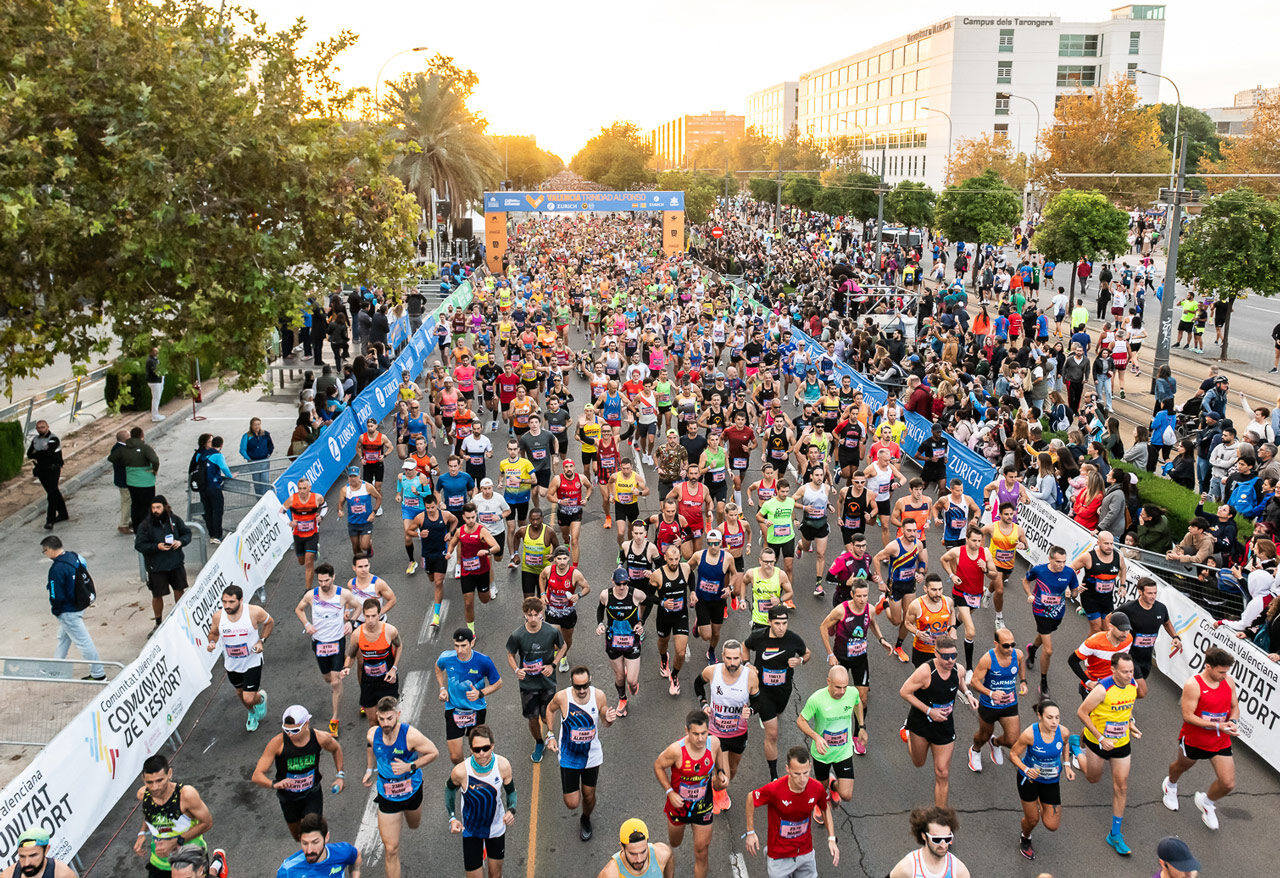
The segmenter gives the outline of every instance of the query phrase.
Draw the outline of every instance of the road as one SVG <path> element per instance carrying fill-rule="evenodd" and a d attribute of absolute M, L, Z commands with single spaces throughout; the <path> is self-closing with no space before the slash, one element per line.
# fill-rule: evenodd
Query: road
<path fill-rule="evenodd" d="M 1056 834 L 1036 832 L 1037 861 L 1026 863 L 1018 853 L 1015 771 L 1008 763 L 973 775 L 965 765 L 964 749 L 977 724 L 975 714 L 957 707 L 958 744 L 952 765 L 951 803 L 962 815 L 956 851 L 976 876 L 1033 876 L 1049 871 L 1060 878 L 1151 875 L 1157 839 L 1173 832 L 1188 840 L 1209 874 L 1265 875 L 1280 857 L 1280 840 L 1267 831 L 1280 804 L 1280 777 L 1244 747 L 1237 747 L 1238 789 L 1219 809 L 1223 829 L 1211 834 L 1191 804 L 1191 791 L 1208 787 L 1207 767 L 1198 767 L 1182 781 L 1182 811 L 1171 815 L 1160 803 L 1160 781 L 1174 752 L 1179 723 L 1176 687 L 1159 676 L 1136 714 L 1145 733 L 1135 750 L 1125 834 L 1136 855 L 1125 861 L 1102 843 L 1110 822 L 1110 784 L 1065 783 L 1063 828 Z M 507 678 L 503 690 L 490 699 L 489 722 L 495 729 L 497 750 L 512 761 L 521 805 L 508 837 L 507 876 L 593 876 L 617 847 L 617 827 L 631 815 L 645 818 L 657 839 L 665 840 L 660 791 L 650 766 L 662 747 L 681 736 L 684 713 L 696 706 L 691 679 L 703 665 L 695 639 L 682 697 L 668 697 L 652 636 L 645 645 L 641 694 L 631 702 L 630 715 L 602 733 L 605 758 L 592 842 L 578 841 L 577 818 L 562 805 L 554 754 L 535 767 L 528 759 L 532 741 L 519 713 L 516 681 L 507 672 L 503 652 L 506 636 L 520 624 L 518 576 L 510 576 L 495 603 L 478 608 L 478 649 L 492 656 Z M 230 851 L 233 875 L 270 876 L 283 858 L 297 849 L 285 829 L 274 795 L 248 782 L 253 765 L 288 704 L 299 702 L 327 717 L 329 691 L 316 670 L 307 639 L 291 613 L 303 587 L 301 570 L 287 557 L 270 581 L 266 605 L 279 624 L 268 650 L 263 687 L 271 694 L 269 715 L 257 733 L 245 732 L 242 710 L 220 672 L 184 722 L 185 742 L 175 759 L 177 779 L 197 786 L 217 821 L 208 841 Z M 819 871 L 821 876 L 882 876 L 913 845 L 905 817 L 913 807 L 932 802 L 932 770 L 913 768 L 896 734 L 907 709 L 896 693 L 909 668 L 879 650 L 873 655 L 869 753 L 856 759 L 854 800 L 840 806 L 841 867 L 834 868 L 819 843 Z M 376 525 L 374 572 L 390 581 L 400 601 L 390 618 L 404 633 L 405 714 L 444 750 L 443 719 L 430 670 L 443 645 L 422 629 L 430 598 L 424 576 L 405 577 L 398 515 L 391 509 Z M 358 783 L 365 761 L 353 682 L 344 696 L 342 741 L 349 787 L 339 795 L 325 795 L 333 839 L 358 842 L 367 858 L 366 877 L 384 874 L 370 796 Z M 425 768 L 426 796 L 422 828 L 405 833 L 402 845 L 406 876 L 461 875 L 461 843 L 449 835 L 442 801 L 447 757 Z M 741 772 L 730 789 L 734 807 L 716 819 L 710 875 L 765 875 L 765 863 L 743 853 L 743 808 L 750 789 L 768 780 L 760 728 L 753 723 Z M 805 697 L 824 683 L 825 670 L 816 625 L 831 604 L 810 596 L 814 559 L 808 554 L 797 563 L 797 614 L 791 625 L 814 650 L 815 660 L 798 670 L 796 694 L 781 724 L 780 751 L 803 740 L 793 723 Z M 102 878 L 142 873 L 144 865 L 130 850 L 141 819 L 130 800 L 115 807 L 83 850 L 88 874 Z M 598 504 L 585 521 L 581 567 L 595 590 L 605 587 L 616 560 L 614 534 L 602 530 Z M 1087 635 L 1085 619 L 1071 614 L 1060 629 L 1050 681 L 1074 730 L 1075 689 L 1065 654 Z M 609 666 L 589 621 L 583 621 L 570 659 L 586 663 L 613 702 Z M 348 546 L 342 525 L 331 517 L 322 525 L 322 556 L 344 571 Z M 1021 643 L 1035 633 L 1028 607 L 1015 596 L 1005 613 Z M 442 630 L 449 633 L 462 618 L 456 585 L 445 586 L 451 602 Z M 978 618 L 980 650 L 992 641 L 992 613 L 982 610 Z M 692 874 L 692 840 L 677 852 L 677 875 Z M 750 620 L 740 611 L 726 626 L 726 636 L 746 636 Z M 935 568 L 942 549 L 935 532 L 928 541 Z M 880 548 L 878 528 L 869 533 L 872 552 Z M 575 378 L 574 391 L 585 397 L 585 387 Z M 333 769 L 325 757 L 326 788 Z M 1024 699 L 1023 723 L 1033 715 Z"/>

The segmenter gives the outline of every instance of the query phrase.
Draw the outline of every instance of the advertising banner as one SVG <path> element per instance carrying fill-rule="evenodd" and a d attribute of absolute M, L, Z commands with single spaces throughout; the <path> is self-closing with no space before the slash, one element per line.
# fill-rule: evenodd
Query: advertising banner
<path fill-rule="evenodd" d="M 485 192 L 484 197 L 484 210 L 486 215 L 502 212 L 513 213 L 548 212 L 571 213 L 601 211 L 685 211 L 684 191 L 585 191 L 525 191 Z"/>

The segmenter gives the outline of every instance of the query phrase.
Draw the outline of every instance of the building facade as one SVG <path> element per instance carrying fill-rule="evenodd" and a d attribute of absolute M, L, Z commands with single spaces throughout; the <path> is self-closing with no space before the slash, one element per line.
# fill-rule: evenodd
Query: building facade
<path fill-rule="evenodd" d="M 1260 85 L 1252 89 L 1236 92 L 1232 106 L 1209 108 L 1204 111 L 1215 124 L 1219 136 L 1236 136 L 1247 134 L 1253 127 L 1254 116 L 1259 103 L 1263 101 L 1271 102 L 1280 98 L 1280 87 L 1265 88 Z"/>
<path fill-rule="evenodd" d="M 742 137 L 745 129 L 745 116 L 731 115 L 721 110 L 699 115 L 683 115 L 652 129 L 646 139 L 646 143 L 653 148 L 658 170 L 684 169 L 691 166 L 691 158 L 702 145 L 723 139 L 727 141 Z"/>
<path fill-rule="evenodd" d="M 778 140 L 784 139 L 792 129 L 798 126 L 799 81 L 787 81 L 751 94 L 747 98 L 746 104 L 745 125 L 770 138 Z"/>
<path fill-rule="evenodd" d="M 1158 101 L 1160 79 L 1136 73 L 1139 69 L 1161 72 L 1165 18 L 1163 5 L 1130 5 L 1113 10 L 1111 19 L 1099 22 L 1064 22 L 1060 18 L 1011 16 L 953 17 L 804 73 L 799 79 L 797 112 L 800 132 L 822 141 L 845 135 L 861 142 L 864 162 L 891 183 L 911 179 L 941 188 L 952 143 L 985 134 L 1009 138 L 1020 153 L 1035 150 L 1037 128 L 1052 127 L 1056 100 L 1081 88 L 1096 87 L 1123 75 L 1132 79 L 1144 104 Z"/>

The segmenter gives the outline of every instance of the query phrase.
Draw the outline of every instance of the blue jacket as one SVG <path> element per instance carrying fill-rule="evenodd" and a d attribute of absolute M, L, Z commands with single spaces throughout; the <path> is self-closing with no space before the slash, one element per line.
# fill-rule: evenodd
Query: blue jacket
<path fill-rule="evenodd" d="M 52 613 L 57 617 L 65 612 L 77 612 L 74 597 L 76 571 L 83 562 L 75 552 L 64 551 L 53 559 L 48 576 L 48 588 Z"/>
<path fill-rule="evenodd" d="M 1176 430 L 1176 419 L 1173 413 L 1162 410 L 1157 412 L 1151 424 L 1150 430 L 1151 434 L 1150 439 L 1150 444 L 1157 446 L 1164 446 L 1163 434 L 1166 427 L 1172 427 Z"/>

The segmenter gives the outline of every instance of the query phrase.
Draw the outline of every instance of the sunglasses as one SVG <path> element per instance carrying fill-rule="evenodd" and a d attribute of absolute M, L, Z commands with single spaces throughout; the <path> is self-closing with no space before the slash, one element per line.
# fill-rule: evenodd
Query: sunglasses
<path fill-rule="evenodd" d="M 471 749 L 473 753 L 483 753 L 491 751 L 493 749 L 493 745 L 492 744 L 488 745 L 472 745 Z"/>
<path fill-rule="evenodd" d="M 940 660 L 947 661 L 956 661 L 958 656 L 956 652 L 943 653 L 939 652 L 937 656 Z"/>
<path fill-rule="evenodd" d="M 1016 645 L 1012 642 L 1001 642 L 997 644 L 999 648 L 1004 649 L 1011 649 Z"/>
<path fill-rule="evenodd" d="M 299 734 L 302 730 L 302 726 L 292 727 L 286 726 L 282 726 L 282 729 L 286 734 L 293 735 Z"/>
<path fill-rule="evenodd" d="M 931 843 L 936 844 L 952 844 L 955 835 L 950 834 L 939 836 L 929 835 L 926 836 Z"/>
<path fill-rule="evenodd" d="M 574 691 L 581 692 L 587 692 L 590 688 L 590 683 L 582 685 L 574 684 L 573 683 L 572 687 Z"/>

